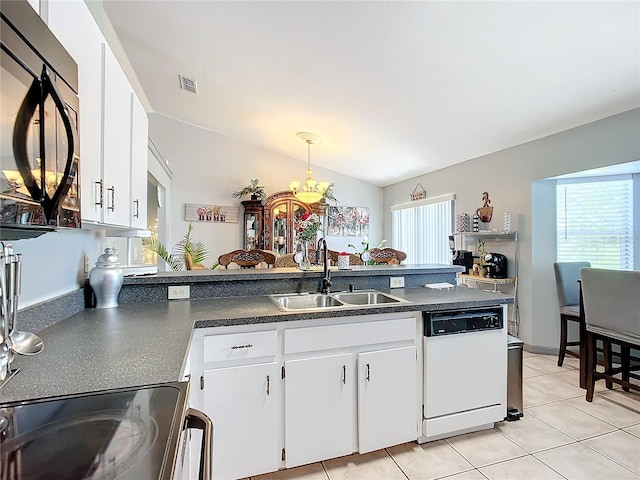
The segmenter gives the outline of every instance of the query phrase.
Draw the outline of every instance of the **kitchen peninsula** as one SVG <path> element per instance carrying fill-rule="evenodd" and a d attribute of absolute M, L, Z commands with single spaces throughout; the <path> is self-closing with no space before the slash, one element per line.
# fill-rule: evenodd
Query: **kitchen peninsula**
<path fill-rule="evenodd" d="M 420 266 L 366 266 L 343 271 L 332 269 L 332 292 L 346 291 L 352 283 L 356 292 L 373 288 L 401 300 L 396 303 L 369 305 L 344 305 L 337 308 L 286 311 L 276 305 L 270 293 L 317 292 L 322 270 L 300 271 L 295 269 L 229 270 L 193 272 L 175 272 L 126 279 L 120 295 L 120 307 L 108 309 L 87 308 L 39 332 L 46 346 L 39 356 L 17 359 L 14 365 L 22 370 L 1 391 L 3 403 L 60 395 L 177 381 L 190 372 L 193 407 L 207 411 L 220 397 L 234 403 L 248 401 L 253 391 L 241 374 L 257 374 L 260 381 L 257 391 L 266 392 L 274 405 L 275 417 L 256 413 L 261 419 L 270 418 L 274 425 L 258 432 L 254 424 L 252 438 L 270 432 L 279 432 L 282 425 L 287 427 L 287 460 L 262 449 L 266 464 L 255 469 L 262 472 L 339 455 L 417 439 L 421 435 L 422 369 L 422 312 L 489 307 L 513 303 L 513 296 L 457 286 L 445 289 L 424 288 L 425 283 L 454 283 L 458 266 L 428 265 Z M 294 419 L 308 410 L 281 412 L 281 400 L 296 391 L 303 396 L 312 391 L 313 382 L 295 383 L 296 370 L 311 374 L 317 366 L 333 372 L 337 360 L 350 395 L 344 412 L 356 412 L 352 402 L 365 398 L 363 391 L 355 397 L 353 380 L 364 377 L 356 366 L 372 365 L 371 378 L 378 381 L 384 371 L 376 367 L 381 359 L 402 366 L 390 368 L 391 382 L 402 377 L 408 393 L 394 399 L 407 404 L 389 411 L 409 413 L 404 423 L 393 421 L 391 426 L 404 425 L 411 431 L 395 438 L 389 425 L 360 419 L 356 430 L 350 416 L 341 426 L 348 426 L 347 443 L 341 451 L 326 451 L 307 442 L 293 442 L 294 438 L 307 437 L 308 415 Z M 166 300 L 168 286 L 190 286 L 191 300 Z M 218 478 L 237 478 L 233 468 L 246 462 L 217 462 Z M 213 418 L 219 437 L 226 436 L 222 418 Z M 390 278 L 403 278 L 406 287 L 390 289 Z M 279 369 L 287 368 L 288 389 L 284 390 Z M 375 402 L 356 407 L 362 416 Z M 224 380 L 225 388 L 212 388 L 216 381 Z M 367 430 L 364 426 L 383 427 L 381 432 Z M 243 395 L 233 393 L 232 387 L 248 391 Z M 262 444 L 281 447 L 281 440 Z M 382 393 L 399 391 L 394 387 L 382 389 Z M 337 447 L 338 442 L 324 440 L 325 444 Z M 235 410 L 224 416 L 237 419 Z M 250 410 L 238 407 L 245 417 Z M 219 458 L 232 458 L 219 451 Z M 296 451 L 294 445 L 308 445 Z"/>

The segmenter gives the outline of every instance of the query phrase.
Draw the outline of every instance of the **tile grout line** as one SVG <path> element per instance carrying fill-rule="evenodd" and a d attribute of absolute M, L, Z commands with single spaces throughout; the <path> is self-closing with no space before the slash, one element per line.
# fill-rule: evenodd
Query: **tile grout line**
<path fill-rule="evenodd" d="M 386 454 L 387 454 L 402 473 L 407 479 L 407 480 L 411 480 L 407 473 L 405 472 L 392 455 L 388 452 L 387 448 L 385 448 L 383 449 Z"/>

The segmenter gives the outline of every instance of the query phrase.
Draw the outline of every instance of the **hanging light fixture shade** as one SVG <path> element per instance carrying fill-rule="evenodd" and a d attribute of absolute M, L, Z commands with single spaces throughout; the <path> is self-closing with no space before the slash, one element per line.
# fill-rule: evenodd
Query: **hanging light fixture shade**
<path fill-rule="evenodd" d="M 310 146 L 318 144 L 322 142 L 321 138 L 314 134 L 306 132 L 300 132 L 296 135 L 307 143 L 308 151 L 308 165 L 306 175 L 304 182 L 296 181 L 290 182 L 289 187 L 297 199 L 306 204 L 310 204 L 315 203 L 321 200 L 330 184 L 330 182 L 318 182 L 312 178 L 312 172 L 310 169 Z"/>

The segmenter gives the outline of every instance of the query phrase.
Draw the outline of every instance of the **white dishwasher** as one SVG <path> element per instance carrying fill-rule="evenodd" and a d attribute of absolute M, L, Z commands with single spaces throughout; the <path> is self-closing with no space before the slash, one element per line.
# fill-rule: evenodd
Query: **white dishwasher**
<path fill-rule="evenodd" d="M 421 443 L 492 427 L 494 422 L 503 420 L 506 416 L 507 390 L 507 332 L 505 326 L 506 306 L 423 312 L 424 331 L 423 436 L 417 441 Z"/>

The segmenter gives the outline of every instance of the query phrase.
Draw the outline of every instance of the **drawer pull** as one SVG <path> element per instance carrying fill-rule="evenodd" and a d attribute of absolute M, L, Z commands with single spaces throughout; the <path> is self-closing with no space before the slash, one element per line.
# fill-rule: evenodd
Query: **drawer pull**
<path fill-rule="evenodd" d="M 267 380 L 266 385 L 266 395 L 269 396 L 270 394 L 270 377 L 268 374 L 266 380 Z"/>
<path fill-rule="evenodd" d="M 366 366 L 366 378 L 367 382 L 370 382 L 370 364 L 367 363 Z"/>
<path fill-rule="evenodd" d="M 346 365 L 343 365 L 342 369 L 343 371 L 343 379 L 342 377 L 343 384 L 346 384 Z"/>
<path fill-rule="evenodd" d="M 253 347 L 253 344 L 248 344 L 244 345 L 235 345 L 231 347 L 232 350 L 239 349 L 244 349 Z"/>

